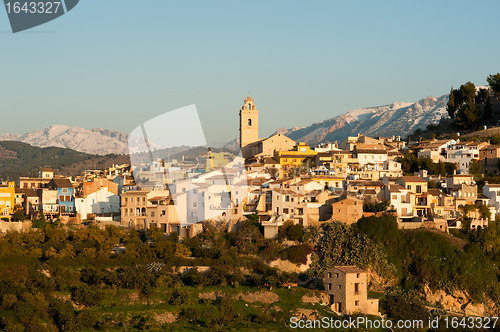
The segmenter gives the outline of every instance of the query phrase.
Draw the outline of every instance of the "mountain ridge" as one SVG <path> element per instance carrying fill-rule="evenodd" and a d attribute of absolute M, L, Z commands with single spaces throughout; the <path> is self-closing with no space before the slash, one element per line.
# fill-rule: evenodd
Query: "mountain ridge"
<path fill-rule="evenodd" d="M 428 96 L 414 103 L 408 102 L 394 102 L 387 105 L 354 109 L 346 113 L 303 127 L 295 127 L 291 128 L 281 127 L 272 134 L 281 133 L 296 141 L 304 142 L 310 145 L 314 145 L 327 142 L 332 143 L 336 141 L 340 143 L 349 136 L 355 136 L 359 133 L 368 136 L 406 136 L 417 129 L 424 129 L 427 125 L 438 123 L 441 118 L 449 118 L 446 110 L 449 94 L 436 97 Z M 235 139 L 222 146 L 233 150 L 238 148 L 239 140 Z"/>
<path fill-rule="evenodd" d="M 23 135 L 11 134 L 5 134 L 0 137 L 0 141 L 16 141 L 26 143 L 38 147 L 55 147 L 72 149 L 83 153 L 103 155 L 112 154 L 128 154 L 128 141 L 129 135 L 119 132 L 101 128 L 87 129 L 75 126 L 57 125 L 50 125 L 52 126 L 30 132 Z"/>

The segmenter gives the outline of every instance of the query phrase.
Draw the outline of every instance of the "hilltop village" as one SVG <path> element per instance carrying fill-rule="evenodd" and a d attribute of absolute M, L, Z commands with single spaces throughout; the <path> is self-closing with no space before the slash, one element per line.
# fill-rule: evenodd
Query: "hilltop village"
<path fill-rule="evenodd" d="M 53 326 L 50 330 L 87 330 L 159 329 L 166 324 L 182 329 L 223 330 L 229 327 L 268 330 L 285 330 L 299 320 L 316 320 L 328 315 L 339 321 L 353 314 L 379 319 L 383 317 L 394 319 L 440 317 L 459 315 L 492 316 L 500 297 L 500 290 L 495 265 L 500 247 L 496 217 L 500 212 L 500 184 L 497 180 L 500 146 L 487 141 L 476 141 L 459 137 L 406 141 L 399 136 L 371 137 L 359 134 L 341 141 L 310 146 L 303 142 L 297 142 L 279 132 L 266 138 L 259 138 L 259 112 L 252 98 L 248 97 L 239 111 L 240 153 L 218 152 L 207 149 L 195 156 L 187 152 L 177 159 L 155 159 L 92 170 L 70 176 L 62 176 L 51 168 L 41 167 L 37 177 L 21 177 L 0 187 L 1 236 L 0 253 L 3 258 L 0 276 L 8 285 L 1 289 L 0 327 L 8 331 L 37 330 L 43 326 Z M 32 307 L 40 301 L 45 301 L 46 307 Z"/>
<path fill-rule="evenodd" d="M 471 219 L 469 228 L 484 228 L 500 211 L 500 185 L 486 183 L 479 190 L 469 169 L 471 162 L 476 161 L 486 173 L 497 174 L 500 146 L 482 142 L 462 142 L 458 139 L 429 140 L 409 143 L 399 137 L 369 137 L 362 135 L 347 138 L 342 142 L 327 143 L 311 147 L 304 143 L 295 141 L 279 133 L 263 139 L 259 137 L 259 112 L 249 96 L 240 111 L 240 137 L 241 155 L 208 152 L 198 158 L 187 157 L 182 160 L 154 160 L 150 164 L 130 165 L 118 165 L 102 170 L 92 170 L 70 177 L 57 176 L 51 168 L 41 168 L 38 177 L 19 177 L 16 182 L 5 183 L 0 189 L 3 199 L 0 203 L 3 221 L 16 222 L 15 212 L 21 211 L 30 220 L 39 219 L 41 212 L 48 220 L 59 219 L 64 223 L 80 223 L 91 220 L 141 229 L 157 227 L 167 234 L 176 233 L 181 237 L 192 237 L 203 231 L 203 222 L 224 224 L 230 232 L 247 215 L 257 213 L 266 238 L 274 238 L 285 221 L 291 221 L 295 224 L 318 226 L 334 219 L 349 224 L 355 223 L 360 217 L 382 212 L 396 215 L 399 227 L 405 230 L 428 226 L 447 233 L 450 228 L 460 228 L 464 214 Z M 408 174 L 403 174 L 401 159 L 406 153 L 421 158 L 426 158 L 435 163 L 449 163 L 455 166 L 448 175 L 432 175 L 424 169 Z M 4 223 L 2 229 L 22 229 L 26 224 Z M 384 210 L 375 211 L 373 207 L 386 201 Z M 475 207 L 464 211 L 463 206 Z"/>

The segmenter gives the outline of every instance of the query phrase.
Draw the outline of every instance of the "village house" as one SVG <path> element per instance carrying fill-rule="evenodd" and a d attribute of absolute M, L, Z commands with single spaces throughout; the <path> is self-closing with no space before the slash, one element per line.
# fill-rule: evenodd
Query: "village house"
<path fill-rule="evenodd" d="M 152 191 L 142 190 L 138 190 L 136 191 L 130 191 L 126 192 L 121 195 L 121 223 L 125 225 L 143 229 L 147 229 L 149 225 L 147 221 L 147 207 L 152 204 L 148 199 L 152 197 L 169 197 L 169 190 L 163 190 Z"/>
<path fill-rule="evenodd" d="M 358 312 L 369 315 L 380 315 L 379 310 L 379 299 L 368 298 L 367 281 L 367 271 L 355 266 L 336 266 L 325 271 L 325 275 L 323 281 L 325 290 L 328 297 L 328 303 L 331 309 L 338 314 L 349 315 Z"/>
<path fill-rule="evenodd" d="M 9 182 L 6 184 L 0 186 L 0 209 L 1 217 L 10 219 L 11 215 L 14 211 L 15 203 L 15 182 Z"/>
<path fill-rule="evenodd" d="M 482 147 L 479 151 L 479 163 L 481 164 L 481 168 L 483 173 L 488 173 L 497 174 L 498 170 L 498 163 L 500 156 L 500 145 L 490 145 Z"/>
<path fill-rule="evenodd" d="M 479 160 L 480 149 L 489 145 L 489 143 L 485 142 L 468 142 L 466 143 L 458 143 L 454 145 L 452 149 L 447 149 L 447 162 L 449 162 L 457 164 L 460 174 L 469 174 L 469 171 L 468 171 L 471 160 Z"/>
<path fill-rule="evenodd" d="M 118 184 L 105 178 L 95 178 L 90 181 L 83 182 L 83 190 L 82 197 L 77 197 L 75 200 L 75 209 L 82 219 L 92 219 L 104 221 L 108 221 L 115 220 L 115 216 L 119 216 L 120 212 L 120 201 Z"/>
<path fill-rule="evenodd" d="M 469 204 L 474 204 L 477 198 L 477 186 L 471 175 L 454 174 L 446 177 L 446 187 L 449 193 L 454 197 L 459 198 L 463 198 Z"/>
<path fill-rule="evenodd" d="M 40 201 L 39 197 L 37 193 L 34 189 L 23 189 L 15 188 L 15 203 L 16 207 L 23 209 L 25 216 L 30 219 L 34 219 L 38 217 L 40 205 Z"/>
<path fill-rule="evenodd" d="M 483 191 L 483 195 L 487 197 L 489 200 L 489 204 L 495 208 L 496 212 L 496 214 L 500 214 L 500 184 L 490 184 L 486 181 L 485 184 L 482 189 Z"/>
<path fill-rule="evenodd" d="M 386 200 L 390 201 L 390 210 L 395 210 L 398 217 L 398 220 L 405 219 L 407 220 L 413 218 L 413 207 L 411 201 L 411 194 L 408 189 L 398 184 L 389 184 L 384 186 L 378 195 L 379 200 L 382 201 Z"/>
<path fill-rule="evenodd" d="M 332 219 L 338 221 L 348 224 L 352 224 L 357 222 L 363 215 L 363 200 L 353 196 L 341 196 L 340 200 L 336 201 L 331 204 Z"/>
<path fill-rule="evenodd" d="M 56 192 L 56 198 L 59 210 L 59 214 L 64 215 L 72 215 L 76 213 L 75 204 L 75 191 L 73 185 L 69 179 L 63 178 L 52 178 L 48 184 L 49 191 L 54 189 Z"/>
<path fill-rule="evenodd" d="M 359 165 L 364 165 L 368 164 L 377 165 L 381 169 L 383 169 L 383 165 L 386 160 L 387 162 L 387 151 L 385 146 L 377 144 L 358 144 L 355 148 L 353 153 L 353 157 L 357 158 Z"/>
<path fill-rule="evenodd" d="M 298 143 L 289 151 L 275 150 L 273 158 L 279 162 L 283 174 L 290 176 L 293 174 L 297 174 L 302 167 L 305 167 L 305 170 L 309 170 L 311 168 L 316 166 L 316 160 L 317 152 L 311 149 L 307 144 L 303 143 Z"/>

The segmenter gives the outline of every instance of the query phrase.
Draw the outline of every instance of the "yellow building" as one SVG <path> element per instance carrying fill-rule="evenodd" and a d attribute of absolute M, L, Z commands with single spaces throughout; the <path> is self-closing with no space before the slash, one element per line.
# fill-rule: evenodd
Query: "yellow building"
<path fill-rule="evenodd" d="M 281 174 L 287 176 L 293 174 L 297 172 L 304 166 L 306 171 L 312 167 L 316 167 L 316 160 L 317 152 L 313 150 L 305 143 L 302 142 L 295 145 L 291 151 L 286 151 L 274 150 L 274 159 L 279 162 L 284 174 Z"/>
<path fill-rule="evenodd" d="M 13 182 L 8 182 L 8 184 L 3 186 L 0 186 L 0 212 L 2 217 L 9 217 L 13 212 L 13 211 L 15 204 L 15 183 Z"/>

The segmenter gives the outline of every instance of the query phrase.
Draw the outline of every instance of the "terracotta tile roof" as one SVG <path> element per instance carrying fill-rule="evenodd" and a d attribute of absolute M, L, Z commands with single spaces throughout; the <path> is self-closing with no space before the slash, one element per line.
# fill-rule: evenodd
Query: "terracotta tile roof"
<path fill-rule="evenodd" d="M 53 178 L 49 183 L 49 185 L 52 185 L 56 187 L 57 188 L 72 188 L 73 186 L 70 180 L 65 178 L 61 179 Z"/>
<path fill-rule="evenodd" d="M 392 192 L 396 193 L 400 192 L 401 189 L 407 189 L 399 185 L 390 185 L 389 184 L 388 189 L 392 194 Z"/>
<path fill-rule="evenodd" d="M 358 154 L 387 154 L 387 151 L 383 149 L 357 149 L 356 152 Z"/>
<path fill-rule="evenodd" d="M 335 268 L 345 273 L 366 273 L 366 271 L 356 266 L 335 266 Z"/>
<path fill-rule="evenodd" d="M 406 182 L 425 182 L 426 184 L 426 181 L 422 178 L 418 176 L 402 176 L 401 179 Z"/>
<path fill-rule="evenodd" d="M 439 189 L 428 189 L 428 194 L 430 194 L 435 196 L 439 196 L 445 194 Z"/>

